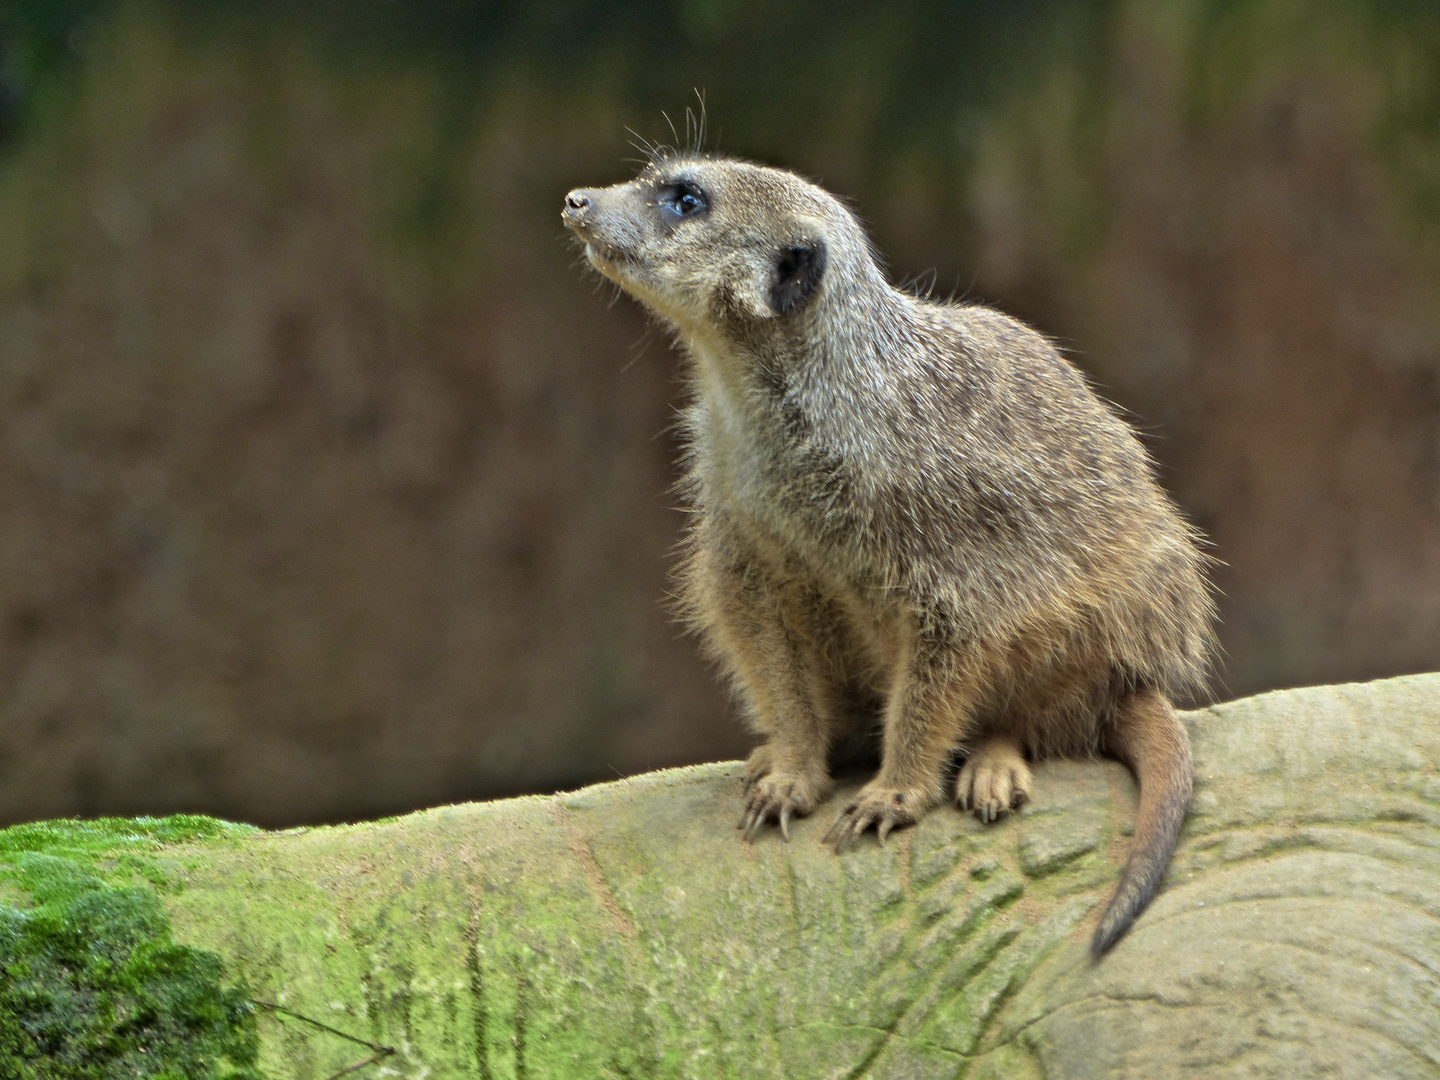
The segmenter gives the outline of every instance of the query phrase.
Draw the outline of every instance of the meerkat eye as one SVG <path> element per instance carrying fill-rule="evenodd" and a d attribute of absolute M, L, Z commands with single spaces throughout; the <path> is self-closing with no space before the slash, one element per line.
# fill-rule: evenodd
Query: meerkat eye
<path fill-rule="evenodd" d="M 689 181 L 675 181 L 663 185 L 659 188 L 657 201 L 663 216 L 672 221 L 700 215 L 709 210 L 709 200 L 704 190 Z"/>

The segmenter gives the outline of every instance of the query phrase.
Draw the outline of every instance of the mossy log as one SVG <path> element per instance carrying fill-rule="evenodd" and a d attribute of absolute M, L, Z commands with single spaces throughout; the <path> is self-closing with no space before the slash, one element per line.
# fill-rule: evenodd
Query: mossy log
<path fill-rule="evenodd" d="M 736 835 L 741 769 L 727 763 L 668 771 L 554 796 L 448 807 L 376 823 L 269 833 L 216 827 L 179 842 L 146 825 L 115 833 L 106 867 L 139 869 L 165 902 L 177 941 L 220 952 L 231 980 L 259 1000 L 260 1068 L 267 1076 L 322 1080 L 364 1060 L 356 1076 L 497 1078 L 701 1077 L 830 1078 L 1269 1076 L 1437 1077 L 1440 1063 L 1440 675 L 1270 694 L 1185 714 L 1198 762 L 1195 800 L 1162 893 L 1114 949 L 1097 962 L 1088 953 L 1089 930 L 1124 861 L 1136 801 L 1128 773 L 1109 761 L 1045 763 L 1037 771 L 1035 801 L 994 827 L 942 806 L 916 826 L 838 857 L 818 843 L 845 788 L 785 844 L 773 828 L 748 845 Z"/>

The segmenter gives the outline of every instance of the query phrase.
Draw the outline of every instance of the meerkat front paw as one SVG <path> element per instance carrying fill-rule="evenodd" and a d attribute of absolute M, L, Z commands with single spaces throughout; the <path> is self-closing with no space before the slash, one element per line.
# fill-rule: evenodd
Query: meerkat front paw
<path fill-rule="evenodd" d="M 982 743 L 968 759 L 958 775 L 956 785 L 956 802 L 960 809 L 972 809 L 981 821 L 991 823 L 1028 800 L 1032 784 L 1032 775 L 1018 746 L 1009 739 L 997 737 Z"/>
<path fill-rule="evenodd" d="M 789 840 L 789 822 L 792 817 L 806 816 L 812 811 L 823 794 L 824 784 L 809 778 L 789 773 L 776 771 L 747 782 L 745 809 L 737 828 L 741 829 L 746 840 L 753 840 L 762 825 L 769 820 L 776 820 L 784 839 Z"/>
<path fill-rule="evenodd" d="M 915 823 L 928 807 L 931 800 L 924 793 L 882 785 L 876 780 L 866 785 L 838 817 L 824 838 L 824 843 L 832 843 L 837 854 L 852 846 L 865 831 L 874 826 L 881 845 L 894 828 Z"/>
<path fill-rule="evenodd" d="M 765 744 L 753 751 L 746 764 L 747 778 L 745 784 L 746 806 L 737 827 L 742 830 L 746 841 L 753 840 L 762 825 L 769 820 L 777 820 L 784 840 L 789 840 L 789 822 L 791 818 L 809 815 L 828 789 L 828 778 L 803 775 L 775 766 L 772 746 Z"/>

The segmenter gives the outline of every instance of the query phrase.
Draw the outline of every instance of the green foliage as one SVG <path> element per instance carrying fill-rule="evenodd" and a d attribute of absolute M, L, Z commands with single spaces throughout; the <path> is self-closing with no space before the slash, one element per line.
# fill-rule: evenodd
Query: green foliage
<path fill-rule="evenodd" d="M 54 85 L 56 76 L 77 59 L 84 36 L 105 14 L 112 0 L 17 0 L 0 6 L 0 138 L 21 127 L 28 113 L 32 112 L 48 87 Z"/>
<path fill-rule="evenodd" d="M 257 1080 L 258 1042 L 251 1003 L 245 990 L 222 986 L 223 963 L 216 953 L 175 943 L 167 915 L 153 891 L 144 885 L 112 885 L 97 869 L 106 850 L 220 835 L 233 828 L 206 818 L 184 817 L 149 821 L 48 822 L 0 831 L 0 875 L 30 897 L 29 908 L 0 905 L 0 1076 L 15 1080 L 108 1080 L 112 1077 L 200 1080 Z M 140 860 L 123 850 L 116 865 L 138 872 Z"/>

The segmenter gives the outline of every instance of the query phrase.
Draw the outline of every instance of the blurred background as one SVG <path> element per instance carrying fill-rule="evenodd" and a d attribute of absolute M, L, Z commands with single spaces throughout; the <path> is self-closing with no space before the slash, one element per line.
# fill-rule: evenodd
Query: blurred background
<path fill-rule="evenodd" d="M 1226 657 L 1214 696 L 1440 667 L 1440 6 L 1426 0 L 1024 0 L 969 2 L 315 0 L 0 0 L 0 820 L 197 810 L 272 826 L 381 815 L 449 801 L 552 789 L 673 764 L 738 756 L 749 747 L 717 685 L 663 608 L 671 550 L 683 520 L 672 499 L 676 366 L 665 336 L 580 268 L 558 221 L 564 192 L 632 175 L 628 129 L 666 143 L 703 90 L 712 148 L 794 168 L 853 200 L 897 278 L 996 305 L 1048 331 L 1145 430 L 1169 489 L 1216 544 Z"/>

